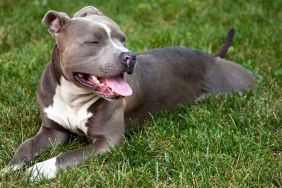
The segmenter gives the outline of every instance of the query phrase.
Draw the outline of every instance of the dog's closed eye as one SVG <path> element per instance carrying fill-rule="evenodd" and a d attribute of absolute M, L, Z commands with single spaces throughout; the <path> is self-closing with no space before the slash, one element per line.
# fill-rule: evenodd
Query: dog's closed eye
<path fill-rule="evenodd" d="M 93 41 L 88 41 L 84 42 L 85 44 L 92 45 L 100 45 L 100 42 L 95 40 Z"/>

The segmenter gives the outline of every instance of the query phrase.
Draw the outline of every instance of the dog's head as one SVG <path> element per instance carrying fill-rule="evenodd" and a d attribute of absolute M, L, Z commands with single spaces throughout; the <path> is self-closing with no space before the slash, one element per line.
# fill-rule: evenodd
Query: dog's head
<path fill-rule="evenodd" d="M 77 84 L 78 86 L 92 90 L 104 98 L 113 99 L 131 95 L 132 91 L 130 87 L 123 78 L 126 72 L 130 74 L 133 72 L 136 61 L 136 56 L 126 48 L 126 36 L 115 22 L 105 16 L 97 9 L 93 7 L 85 7 L 74 14 L 73 18 L 71 18 L 65 13 L 54 11 L 48 11 L 42 20 L 43 24 L 48 25 L 50 34 L 55 38 L 57 46 L 60 52 L 60 67 L 65 78 Z"/>

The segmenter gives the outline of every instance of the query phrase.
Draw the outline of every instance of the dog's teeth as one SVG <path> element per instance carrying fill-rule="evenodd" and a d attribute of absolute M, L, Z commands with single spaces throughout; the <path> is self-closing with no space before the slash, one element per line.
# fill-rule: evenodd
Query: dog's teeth
<path fill-rule="evenodd" d="M 100 82 L 97 77 L 92 75 L 91 77 L 93 81 L 97 82 L 95 83 L 100 83 Z"/>
<path fill-rule="evenodd" d="M 97 77 L 92 75 L 92 77 L 91 78 L 96 81 L 97 79 Z"/>

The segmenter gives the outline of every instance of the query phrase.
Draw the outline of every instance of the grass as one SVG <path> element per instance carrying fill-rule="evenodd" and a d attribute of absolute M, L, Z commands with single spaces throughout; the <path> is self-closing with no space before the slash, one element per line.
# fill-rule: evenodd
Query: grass
<path fill-rule="evenodd" d="M 128 37 L 128 47 L 134 51 L 142 51 L 154 48 L 179 45 L 197 48 L 210 53 L 215 52 L 222 43 L 229 28 L 234 26 L 237 31 L 233 45 L 226 58 L 233 60 L 248 68 L 258 76 L 258 87 L 255 93 L 236 94 L 226 97 L 210 97 L 196 105 L 184 106 L 175 111 L 166 112 L 160 116 L 151 118 L 144 128 L 131 131 L 127 134 L 124 147 L 115 150 L 108 154 L 92 159 L 81 166 L 63 171 L 54 181 L 43 181 L 32 186 L 47 187 L 211 187 L 282 187 L 282 92 L 281 88 L 282 80 L 282 1 L 267 1 L 259 0 L 247 1 L 239 0 L 235 1 L 213 0 L 203 1 L 189 0 L 177 0 L 171 1 L 159 0 L 129 1 L 125 0 L 111 1 L 94 0 L 76 1 L 67 0 L 62 3 L 54 0 L 18 1 L 8 1 L 0 0 L 0 163 L 0 169 L 8 164 L 19 144 L 36 133 L 40 124 L 40 120 L 35 102 L 35 92 L 40 75 L 49 59 L 54 42 L 40 21 L 49 8 L 66 12 L 70 15 L 83 6 L 94 5 L 119 24 Z M 68 145 L 56 147 L 42 153 L 36 160 L 40 161 L 89 143 L 85 138 L 74 136 Z M 0 187 L 30 187 L 27 177 L 21 171 L 6 177 L 0 176 Z"/>

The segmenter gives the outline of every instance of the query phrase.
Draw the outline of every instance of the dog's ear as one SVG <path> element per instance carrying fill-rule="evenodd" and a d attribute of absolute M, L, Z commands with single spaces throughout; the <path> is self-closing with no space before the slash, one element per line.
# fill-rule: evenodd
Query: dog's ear
<path fill-rule="evenodd" d="M 103 13 L 99 10 L 96 8 L 92 6 L 87 6 L 83 8 L 76 12 L 73 17 L 85 17 L 89 15 L 103 15 Z"/>
<path fill-rule="evenodd" d="M 50 34 L 54 36 L 56 33 L 60 32 L 62 28 L 66 23 L 66 22 L 70 20 L 70 17 L 65 13 L 51 10 L 47 12 L 43 18 L 42 21 L 43 24 L 49 26 L 49 30 Z"/>

